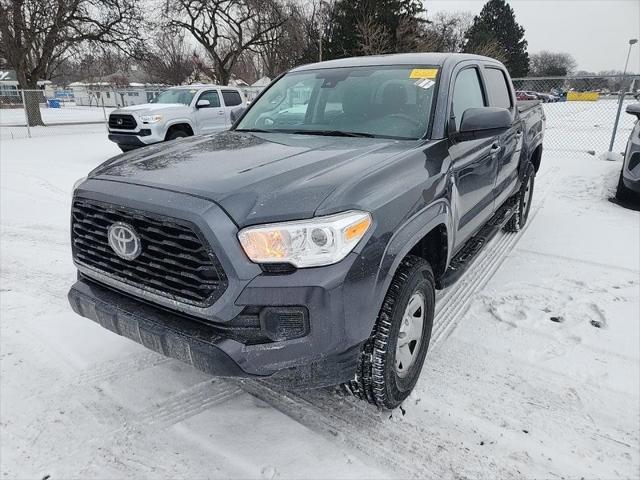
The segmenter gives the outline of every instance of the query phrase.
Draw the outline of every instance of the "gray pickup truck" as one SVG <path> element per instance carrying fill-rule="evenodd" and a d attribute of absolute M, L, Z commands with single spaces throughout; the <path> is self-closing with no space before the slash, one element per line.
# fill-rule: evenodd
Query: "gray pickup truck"
<path fill-rule="evenodd" d="M 68 295 L 75 312 L 122 336 L 214 375 L 258 378 L 289 387 L 318 387 L 341 384 L 354 394 L 382 408 L 396 408 L 416 385 L 427 352 L 434 316 L 435 291 L 453 284 L 497 231 L 518 232 L 527 223 L 536 172 L 540 166 L 545 117 L 537 101 L 518 103 L 506 68 L 496 60 L 474 55 L 425 53 L 343 59 L 298 67 L 277 78 L 251 105 L 229 131 L 150 146 L 112 158 L 77 183 L 73 193 L 71 242 L 78 278 Z"/>

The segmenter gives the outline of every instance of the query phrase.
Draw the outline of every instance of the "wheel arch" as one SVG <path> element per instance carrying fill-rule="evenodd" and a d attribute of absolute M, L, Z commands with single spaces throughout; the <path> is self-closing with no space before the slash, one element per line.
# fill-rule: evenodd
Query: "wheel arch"
<path fill-rule="evenodd" d="M 453 237 L 452 233 L 453 221 L 450 203 L 445 199 L 440 199 L 407 221 L 397 229 L 387 246 L 380 265 L 376 287 L 376 297 L 379 301 L 377 311 L 380 307 L 394 275 L 402 260 L 409 254 L 415 255 L 425 259 L 431 264 L 436 279 L 446 271 L 451 256 Z"/>
<path fill-rule="evenodd" d="M 537 145 L 531 154 L 529 159 L 532 164 L 533 164 L 535 172 L 537 173 L 540 167 L 543 147 L 542 143 L 538 144 L 540 145 Z"/>
<path fill-rule="evenodd" d="M 172 122 L 167 128 L 164 138 L 166 140 L 170 133 L 176 130 L 181 130 L 186 132 L 193 137 L 194 131 L 190 123 L 186 121 L 182 121 L 178 120 L 179 121 Z"/>

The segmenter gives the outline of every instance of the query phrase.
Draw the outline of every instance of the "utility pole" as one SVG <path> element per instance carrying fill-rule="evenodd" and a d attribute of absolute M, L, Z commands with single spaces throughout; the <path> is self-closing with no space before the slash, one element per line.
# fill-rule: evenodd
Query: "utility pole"
<path fill-rule="evenodd" d="M 612 152 L 614 146 L 617 129 L 622 108 L 626 93 L 627 88 L 626 83 L 626 75 L 628 64 L 629 59 L 632 46 L 638 42 L 638 39 L 630 39 L 629 42 L 628 53 L 623 73 L 621 91 L 619 95 L 619 99 L 617 111 L 613 129 L 608 152 L 607 157 L 608 160 L 616 160 Z"/>

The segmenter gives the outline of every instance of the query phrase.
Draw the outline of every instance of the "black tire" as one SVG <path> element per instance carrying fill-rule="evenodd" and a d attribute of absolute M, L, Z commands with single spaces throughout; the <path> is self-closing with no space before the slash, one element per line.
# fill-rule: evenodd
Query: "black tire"
<path fill-rule="evenodd" d="M 421 258 L 409 255 L 403 259 L 395 274 L 384 300 L 370 338 L 363 346 L 358 363 L 355 379 L 344 386 L 349 392 L 381 408 L 393 409 L 399 406 L 410 394 L 419 378 L 428 348 L 432 330 L 435 300 L 435 284 L 432 270 L 428 262 Z M 403 319 L 411 299 L 417 296 L 423 298 L 422 325 L 420 342 L 414 346 L 412 363 L 404 370 L 401 365 L 396 365 L 396 352 Z"/>
<path fill-rule="evenodd" d="M 533 165 L 529 160 L 524 167 L 524 173 L 521 187 L 515 198 L 516 206 L 516 210 L 512 216 L 507 222 L 504 227 L 504 230 L 508 232 L 519 232 L 525 225 L 528 219 L 532 201 L 535 182 L 535 169 Z"/>
<path fill-rule="evenodd" d="M 622 204 L 626 204 L 636 202 L 639 200 L 637 195 L 624 184 L 623 176 L 623 172 L 621 168 L 621 170 L 618 183 L 616 191 L 616 200 Z"/>
<path fill-rule="evenodd" d="M 170 131 L 169 131 L 166 136 L 165 141 L 169 141 L 174 140 L 178 138 L 182 138 L 190 136 L 191 135 L 187 132 L 183 130 L 179 129 L 175 129 Z"/>

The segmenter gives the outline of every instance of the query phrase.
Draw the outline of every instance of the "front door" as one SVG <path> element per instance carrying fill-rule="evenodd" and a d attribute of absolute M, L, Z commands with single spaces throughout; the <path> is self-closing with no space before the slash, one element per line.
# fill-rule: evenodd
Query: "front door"
<path fill-rule="evenodd" d="M 195 111 L 197 134 L 206 134 L 225 129 L 227 125 L 224 106 L 222 107 L 219 94 L 216 90 L 207 90 L 200 94 L 196 101 L 196 113 Z M 200 100 L 208 100 L 210 105 L 199 107 L 197 105 Z"/>
<path fill-rule="evenodd" d="M 449 150 L 452 161 L 453 185 L 453 199 L 458 225 L 455 244 L 455 248 L 459 247 L 480 228 L 484 225 L 494 212 L 494 187 L 497 171 L 497 163 L 501 148 L 496 137 L 466 140 L 459 138 L 454 133 Z M 451 121 L 455 122 L 455 129 L 457 132 L 466 109 L 487 106 L 487 99 L 477 67 L 473 66 L 459 71 L 455 80 L 451 108 L 452 116 Z"/>

